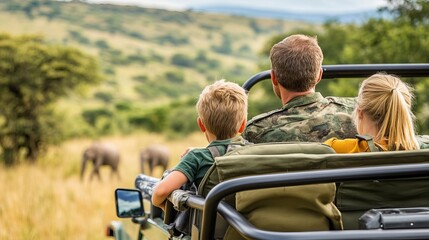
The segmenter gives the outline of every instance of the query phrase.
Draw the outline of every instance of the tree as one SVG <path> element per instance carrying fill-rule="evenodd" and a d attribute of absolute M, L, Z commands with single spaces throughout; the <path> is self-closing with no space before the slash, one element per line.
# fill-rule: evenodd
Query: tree
<path fill-rule="evenodd" d="M 60 98 L 77 89 L 84 84 L 92 84 L 97 83 L 101 80 L 95 59 L 75 49 L 48 44 L 41 36 L 13 36 L 2 34 L 0 38 L 0 144 L 3 160 L 7 166 L 17 163 L 22 158 L 32 162 L 36 161 L 39 154 L 48 144 L 60 140 L 59 123 L 53 110 L 53 103 Z"/>
<path fill-rule="evenodd" d="M 425 24 L 429 24 L 429 2 L 426 0 L 387 0 L 388 4 L 386 7 L 379 9 L 382 11 L 386 11 L 394 15 L 395 20 L 401 20 L 406 21 L 414 25 Z"/>
<path fill-rule="evenodd" d="M 347 59 L 352 63 L 425 63 L 429 62 L 429 25 L 429 2 L 417 0 L 388 0 L 389 4 L 384 10 L 388 9 L 393 14 L 393 19 L 371 19 L 364 23 L 361 27 L 350 33 L 348 46 L 344 52 L 343 57 Z M 427 133 L 429 130 L 429 121 L 426 121 L 428 113 L 428 100 L 429 78 L 422 78 L 418 79 L 403 79 L 413 86 L 415 90 L 415 102 L 413 110 L 417 117 L 417 128 L 418 133 Z"/>
<path fill-rule="evenodd" d="M 371 18 L 359 25 L 353 24 L 342 24 L 334 22 L 327 22 L 321 31 L 311 33 L 311 30 L 301 30 L 297 32 L 309 35 L 317 35 L 319 43 L 324 53 L 324 64 L 397 63 L 427 63 L 429 59 L 429 11 L 429 2 L 425 0 L 387 0 L 388 5 L 380 11 L 391 14 L 389 18 Z M 429 97 L 427 93 L 429 88 L 429 78 L 422 79 L 403 79 L 412 85 L 415 89 L 416 100 L 413 110 L 417 117 L 418 133 L 424 133 L 429 131 L 429 121 L 425 120 L 429 114 Z M 316 88 L 325 95 L 346 96 L 355 96 L 357 93 L 359 81 L 335 79 L 327 81 L 321 81 Z M 263 51 L 264 59 L 268 59 L 269 50 L 273 44 L 283 39 L 285 35 L 271 37 Z M 269 69 L 269 61 L 260 64 L 262 70 Z M 273 95 L 268 84 L 266 89 L 267 95 Z M 290 35 L 298 31 L 285 34 Z"/>

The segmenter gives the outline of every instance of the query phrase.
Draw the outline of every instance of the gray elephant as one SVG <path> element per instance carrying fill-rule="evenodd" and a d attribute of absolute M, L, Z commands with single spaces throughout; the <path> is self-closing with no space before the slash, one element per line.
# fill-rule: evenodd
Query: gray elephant
<path fill-rule="evenodd" d="M 111 170 L 111 177 L 115 174 L 117 175 L 118 179 L 121 179 L 118 171 L 118 165 L 120 161 L 120 155 L 118 150 L 115 145 L 106 143 L 94 143 L 84 151 L 82 159 L 81 180 L 83 180 L 86 164 L 89 159 L 93 164 L 93 169 L 90 176 L 91 181 L 95 174 L 99 178 L 97 179 L 102 180 L 100 175 L 99 170 L 101 166 L 110 166 Z"/>
<path fill-rule="evenodd" d="M 157 166 L 161 166 L 164 172 L 167 169 L 170 155 L 169 150 L 166 146 L 153 144 L 154 145 L 149 145 L 148 147 L 141 151 L 140 155 L 140 159 L 141 173 L 144 173 L 144 166 L 146 163 L 149 167 L 149 175 L 152 175 L 153 169 Z"/>

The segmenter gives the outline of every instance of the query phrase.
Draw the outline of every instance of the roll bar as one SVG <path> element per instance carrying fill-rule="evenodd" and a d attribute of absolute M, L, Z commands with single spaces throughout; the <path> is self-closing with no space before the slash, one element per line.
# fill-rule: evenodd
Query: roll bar
<path fill-rule="evenodd" d="M 429 234 L 429 229 L 389 230 L 384 231 L 378 230 L 367 230 L 363 231 L 355 230 L 331 231 L 297 232 L 278 232 L 261 230 L 255 227 L 233 209 L 225 204 L 221 204 L 221 200 L 228 195 L 240 191 L 276 187 L 335 182 L 342 182 L 358 180 L 384 179 L 395 178 L 421 177 L 426 176 L 429 170 L 429 164 L 405 164 L 407 165 L 348 168 L 329 170 L 323 170 L 300 172 L 293 172 L 277 174 L 268 174 L 238 178 L 219 183 L 208 194 L 203 204 L 203 214 L 200 239 L 214 239 L 214 233 L 217 210 L 224 217 L 227 222 L 243 235 L 251 239 L 356 239 L 426 239 Z"/>
<path fill-rule="evenodd" d="M 334 65 L 322 65 L 323 72 L 322 79 L 342 78 L 348 78 L 367 77 L 378 72 L 384 72 L 402 77 L 420 77 L 429 76 L 429 64 L 425 63 L 419 64 L 356 64 Z M 266 79 L 270 79 L 270 70 L 265 70 L 250 77 L 242 86 L 247 92 L 257 83 L 261 81 Z"/>

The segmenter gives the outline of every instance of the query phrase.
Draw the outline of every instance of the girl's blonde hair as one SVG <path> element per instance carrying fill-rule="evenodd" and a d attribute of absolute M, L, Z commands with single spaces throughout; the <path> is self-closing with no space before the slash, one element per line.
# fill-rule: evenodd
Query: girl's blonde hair
<path fill-rule="evenodd" d="M 240 126 L 247 118 L 248 99 L 245 90 L 237 84 L 223 80 L 217 80 L 215 83 L 205 87 L 199 97 L 196 107 L 198 114 L 206 129 L 215 135 L 218 141 L 234 137 L 239 133 Z"/>
<path fill-rule="evenodd" d="M 357 107 L 369 116 L 375 122 L 378 129 L 378 133 L 374 140 L 376 141 L 387 140 L 388 144 L 388 150 L 412 150 L 419 149 L 419 145 L 415 136 L 414 130 L 414 116 L 411 110 L 411 105 L 413 97 L 410 87 L 395 76 L 382 73 L 377 73 L 362 82 L 357 99 Z M 357 125 L 357 115 L 355 108 L 354 117 Z"/>

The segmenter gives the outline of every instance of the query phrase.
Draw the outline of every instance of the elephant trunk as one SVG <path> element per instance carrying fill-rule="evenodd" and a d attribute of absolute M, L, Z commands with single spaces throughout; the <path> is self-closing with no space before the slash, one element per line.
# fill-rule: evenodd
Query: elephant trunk
<path fill-rule="evenodd" d="M 88 159 L 85 157 L 83 157 L 81 168 L 81 170 L 80 179 L 83 180 L 83 178 L 86 166 L 86 163 Z"/>

